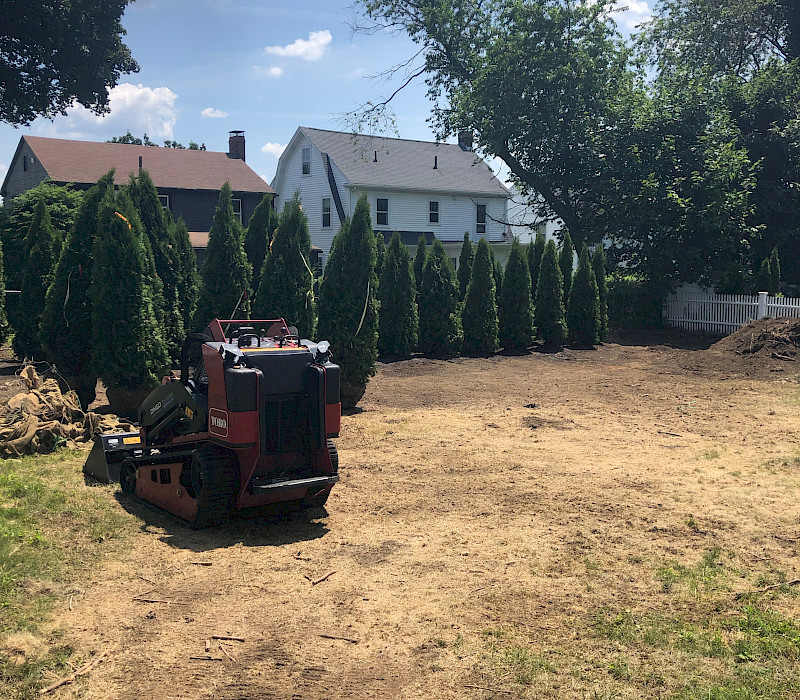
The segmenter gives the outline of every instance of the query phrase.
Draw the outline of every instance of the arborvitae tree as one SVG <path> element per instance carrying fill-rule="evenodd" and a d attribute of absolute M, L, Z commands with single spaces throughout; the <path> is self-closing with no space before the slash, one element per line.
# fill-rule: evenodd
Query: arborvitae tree
<path fill-rule="evenodd" d="M 599 244 L 595 246 L 592 261 L 592 266 L 595 276 L 598 289 L 600 307 L 599 328 L 599 339 L 604 340 L 609 332 L 608 313 L 608 291 L 605 266 L 605 256 L 603 246 Z"/>
<path fill-rule="evenodd" d="M 777 246 L 775 246 L 772 251 L 770 257 L 770 275 L 771 273 L 770 295 L 775 296 L 780 292 L 780 283 L 781 273 L 779 256 Z"/>
<path fill-rule="evenodd" d="M 492 261 L 488 244 L 485 238 L 480 238 L 474 258 L 471 278 L 467 289 L 462 312 L 463 341 L 462 349 L 465 353 L 473 355 L 489 355 L 499 350 L 499 329 Z"/>
<path fill-rule="evenodd" d="M 0 244 L 0 343 L 5 342 L 8 336 L 10 329 L 6 315 L 5 300 L 5 292 L 4 269 L 3 270 L 4 262 L 3 257 L 2 244 Z"/>
<path fill-rule="evenodd" d="M 500 345 L 507 350 L 525 349 L 533 343 L 534 336 L 533 313 L 533 303 L 530 291 L 531 287 L 530 268 L 519 241 L 515 238 L 513 241 L 506 269 L 498 307 Z"/>
<path fill-rule="evenodd" d="M 107 388 L 135 390 L 151 388 L 158 384 L 168 364 L 168 357 L 161 330 L 155 318 L 153 289 L 148 280 L 150 264 L 146 258 L 145 243 L 146 237 L 134 207 L 127 193 L 123 189 L 114 200 L 109 192 L 99 206 L 97 234 L 93 248 L 92 278 L 90 292 L 92 307 L 92 365 Z"/>
<path fill-rule="evenodd" d="M 13 348 L 18 359 L 29 358 L 39 360 L 45 357 L 39 334 L 39 328 L 47 290 L 52 282 L 54 269 L 59 253 L 59 241 L 52 224 L 48 208 L 43 199 L 38 202 L 34 211 L 34 217 L 25 240 L 25 247 L 29 252 L 22 279 L 20 307 L 26 311 L 17 322 L 16 331 L 13 341 Z"/>
<path fill-rule="evenodd" d="M 187 227 L 183 219 L 179 218 L 177 222 L 173 220 L 170 221 L 180 264 L 179 285 L 180 292 L 179 299 L 184 328 L 186 330 L 191 329 L 200 291 L 201 281 L 197 266 L 197 260 L 195 252 L 192 246 Z"/>
<path fill-rule="evenodd" d="M 181 282 L 180 278 L 181 266 L 180 254 L 174 239 L 174 229 L 165 213 L 158 196 L 158 192 L 147 170 L 140 170 L 137 178 L 132 175 L 127 189 L 145 232 L 153 258 L 157 278 L 153 293 L 153 300 L 157 317 L 162 324 L 164 340 L 172 360 L 177 360 L 185 335 L 182 310 L 180 304 Z M 163 315 L 159 314 L 158 303 L 159 291 L 163 299 Z"/>
<path fill-rule="evenodd" d="M 346 220 L 333 240 L 320 292 L 318 338 L 330 340 L 333 358 L 341 366 L 342 406 L 352 407 L 360 400 L 367 383 L 376 372 L 378 308 L 377 292 L 378 280 L 375 273 L 376 259 L 376 245 L 367 197 L 363 193 L 357 203 L 351 220 Z"/>
<path fill-rule="evenodd" d="M 566 307 L 569 296 L 573 273 L 574 255 L 574 248 L 571 237 L 568 230 L 564 230 L 558 262 L 562 274 L 563 284 L 563 299 Z"/>
<path fill-rule="evenodd" d="M 382 275 L 385 263 L 386 255 L 386 246 L 383 232 L 375 232 L 376 240 L 376 274 L 379 280 Z"/>
<path fill-rule="evenodd" d="M 246 231 L 244 247 L 248 259 L 253 269 L 253 298 L 255 298 L 260 280 L 260 275 L 267 252 L 278 223 L 278 216 L 273 205 L 273 194 L 265 194 L 261 201 L 256 207 L 251 217 Z"/>
<path fill-rule="evenodd" d="M 419 301 L 419 348 L 422 352 L 436 356 L 445 356 L 457 353 L 461 344 L 461 326 L 458 311 L 458 289 L 453 268 L 442 244 L 438 239 L 434 239 L 432 249 L 427 256 L 422 276 Z"/>
<path fill-rule="evenodd" d="M 66 239 L 54 273 L 54 279 L 47 292 L 40 329 L 40 334 L 47 361 L 56 366 L 61 375 L 65 377 L 85 408 L 94 400 L 97 377 L 91 366 L 92 306 L 89 292 L 91 279 L 93 257 L 92 248 L 98 225 L 98 209 L 101 202 L 114 187 L 114 170 L 104 176 L 85 193 L 74 224 Z"/>
<path fill-rule="evenodd" d="M 460 252 L 457 275 L 459 286 L 459 302 L 464 300 L 471 277 L 474 257 L 474 251 L 471 242 L 469 232 L 465 232 L 462 247 Z"/>
<path fill-rule="evenodd" d="M 244 236 L 241 225 L 234 215 L 232 205 L 232 193 L 230 185 L 227 181 L 221 189 L 209 236 L 206 260 L 201 271 L 201 291 L 193 324 L 195 328 L 202 328 L 214 318 L 247 318 L 250 313 L 250 300 L 248 296 L 252 280 L 252 268 L 245 253 L 243 243 Z"/>
<path fill-rule="evenodd" d="M 531 281 L 531 298 L 535 300 L 536 285 L 538 281 L 539 272 L 546 241 L 546 237 L 544 232 L 537 232 L 533 243 L 529 244 L 527 254 L 527 259 Z"/>
<path fill-rule="evenodd" d="M 424 235 L 420 235 L 413 261 L 413 268 L 415 279 L 416 290 L 418 296 L 420 291 L 427 254 L 427 243 Z"/>
<path fill-rule="evenodd" d="M 576 273 L 571 287 L 567 310 L 567 317 L 568 337 L 571 342 L 581 346 L 593 346 L 599 339 L 599 322 L 600 310 L 599 295 L 594 271 L 590 261 L 588 246 L 584 243 L 582 249 Z"/>
<path fill-rule="evenodd" d="M 564 317 L 565 313 L 563 299 L 563 277 L 558 264 L 558 255 L 554 240 L 549 240 L 546 245 L 541 263 L 536 295 L 534 317 L 538 335 L 546 343 L 561 345 L 566 337 L 567 329 Z"/>
<path fill-rule="evenodd" d="M 383 272 L 380 279 L 379 296 L 380 301 L 378 335 L 378 350 L 381 355 L 395 355 L 406 357 L 410 355 L 416 347 L 418 335 L 418 315 L 416 299 L 416 288 L 410 259 L 407 249 L 402 243 L 399 233 L 394 233 L 388 247 Z"/>
<path fill-rule="evenodd" d="M 490 248 L 490 258 L 492 266 L 492 273 L 495 284 L 496 292 L 496 299 L 501 295 L 504 279 L 504 272 L 502 266 L 495 256 L 494 251 Z"/>
<path fill-rule="evenodd" d="M 20 290 L 29 252 L 25 245 L 25 240 L 34 217 L 34 213 L 37 203 L 43 199 L 48 208 L 54 230 L 59 244 L 64 240 L 72 226 L 82 199 L 83 192 L 76 190 L 69 186 L 60 186 L 46 179 L 38 185 L 18 195 L 10 202 L 6 202 L 7 216 L 3 219 L 0 236 L 4 250 L 6 273 L 6 284 L 9 289 Z"/>
<path fill-rule="evenodd" d="M 755 287 L 754 292 L 756 293 L 764 291 L 769 292 L 772 287 L 772 272 L 769 258 L 764 258 L 761 264 L 760 270 L 755 279 Z"/>
<path fill-rule="evenodd" d="M 287 201 L 279 218 L 278 226 L 260 272 L 260 280 L 253 306 L 253 317 L 264 318 L 283 317 L 288 324 L 296 326 L 302 338 L 312 338 L 314 329 L 313 277 L 310 268 L 310 257 L 311 243 L 307 217 L 302 209 L 299 192 L 295 192 L 293 199 Z"/>

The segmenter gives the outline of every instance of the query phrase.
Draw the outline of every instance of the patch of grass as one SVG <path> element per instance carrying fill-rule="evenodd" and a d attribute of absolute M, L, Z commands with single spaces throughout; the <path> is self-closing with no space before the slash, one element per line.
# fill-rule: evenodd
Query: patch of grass
<path fill-rule="evenodd" d="M 0 636 L 21 632 L 37 633 L 39 624 L 47 618 L 54 602 L 68 597 L 71 584 L 78 580 L 104 554 L 115 549 L 122 540 L 134 530 L 135 518 L 124 512 L 108 495 L 112 487 L 89 488 L 85 485 L 81 470 L 86 454 L 63 450 L 52 455 L 0 461 Z M 44 654 L 12 658 L 0 652 L 0 696 L 11 698 L 34 697 L 33 688 L 42 684 L 42 674 L 49 670 L 62 671 L 71 652 L 67 646 L 57 645 Z"/>
<path fill-rule="evenodd" d="M 43 656 L 32 659 L 28 658 L 15 660 L 0 654 L 0 690 L 4 690 L 10 694 L 2 696 L 9 700 L 14 699 L 24 700 L 40 697 L 38 690 L 45 684 L 43 678 L 54 678 L 70 674 L 74 669 L 69 662 L 74 652 L 73 648 L 68 645 L 61 645 L 50 648 Z"/>
<path fill-rule="evenodd" d="M 715 448 L 705 450 L 702 454 L 703 458 L 708 460 L 717 459 L 721 456 L 719 450 Z"/>
<path fill-rule="evenodd" d="M 688 567 L 674 561 L 668 562 L 657 569 L 656 578 L 661 581 L 663 592 L 671 592 L 676 585 L 680 584 L 690 591 L 693 595 L 697 595 L 700 591 L 713 591 L 724 587 L 724 569 L 721 559 L 721 550 L 716 547 L 707 551 L 696 565 Z M 696 528 L 697 524 L 691 516 L 686 523 L 690 528 L 692 522 Z"/>
<path fill-rule="evenodd" d="M 618 657 L 610 663 L 608 665 L 609 674 L 616 680 L 628 680 L 631 678 L 632 674 L 627 662 L 620 657 Z"/>

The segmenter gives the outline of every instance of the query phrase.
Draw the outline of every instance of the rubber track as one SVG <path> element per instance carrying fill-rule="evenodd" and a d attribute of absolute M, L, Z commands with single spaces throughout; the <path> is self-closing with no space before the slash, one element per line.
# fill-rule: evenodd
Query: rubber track
<path fill-rule="evenodd" d="M 235 454 L 223 448 L 215 446 L 205 446 L 198 449 L 195 454 L 196 458 L 200 460 L 203 466 L 203 488 L 198 498 L 197 511 L 192 527 L 196 529 L 219 525 L 228 519 L 233 508 L 239 480 L 238 467 L 238 461 Z"/>

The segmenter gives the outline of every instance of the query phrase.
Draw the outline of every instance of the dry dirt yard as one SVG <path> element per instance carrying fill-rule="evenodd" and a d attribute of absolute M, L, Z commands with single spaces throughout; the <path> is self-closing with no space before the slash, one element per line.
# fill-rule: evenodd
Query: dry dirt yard
<path fill-rule="evenodd" d="M 51 626 L 85 658 L 106 649 L 112 656 L 88 675 L 48 697 L 249 700 L 273 698 L 490 698 L 793 697 L 800 685 L 797 675 L 800 549 L 800 387 L 796 362 L 738 356 L 676 334 L 622 339 L 593 350 L 447 361 L 419 359 L 381 365 L 357 412 L 344 417 L 339 445 L 342 480 L 328 501 L 328 517 L 238 520 L 219 530 L 195 532 L 162 513 L 106 488 L 108 497 L 140 519 L 141 529 L 122 558 L 108 558 L 74 600 L 58 609 Z M 782 628 L 781 654 L 759 644 Z M 756 689 L 756 695 L 737 692 L 739 682 Z M 241 637 L 243 641 L 210 639 L 214 635 Z"/>

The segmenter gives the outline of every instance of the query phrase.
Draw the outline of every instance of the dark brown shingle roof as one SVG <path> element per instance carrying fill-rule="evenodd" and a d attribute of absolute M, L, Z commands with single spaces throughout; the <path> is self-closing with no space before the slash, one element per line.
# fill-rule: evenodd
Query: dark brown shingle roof
<path fill-rule="evenodd" d="M 235 192 L 271 193 L 275 191 L 242 160 L 229 158 L 225 153 L 218 152 L 81 141 L 31 136 L 23 136 L 52 180 L 58 182 L 93 183 L 112 168 L 116 168 L 115 183 L 120 184 L 127 182 L 130 174 L 138 172 L 140 155 L 142 159 L 142 168 L 148 171 L 155 185 L 160 188 L 199 190 L 219 190 L 227 179 Z"/>

